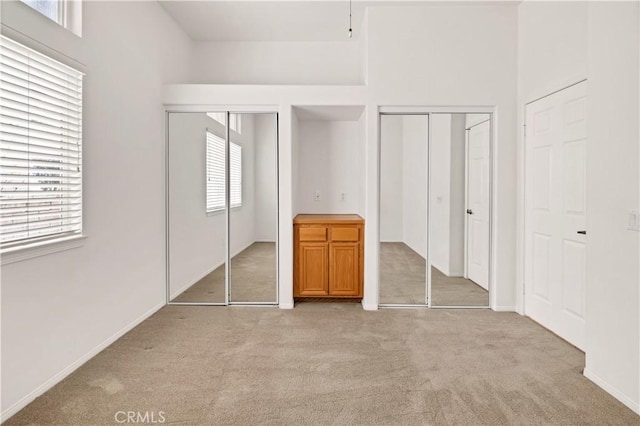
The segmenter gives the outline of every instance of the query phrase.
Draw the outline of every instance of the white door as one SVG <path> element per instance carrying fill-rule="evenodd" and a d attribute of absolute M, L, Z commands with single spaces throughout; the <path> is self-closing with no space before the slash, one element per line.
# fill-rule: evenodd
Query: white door
<path fill-rule="evenodd" d="M 467 277 L 488 291 L 489 273 L 489 198 L 490 130 L 490 121 L 486 121 L 470 128 L 467 137 L 467 159 L 468 163 L 467 180 L 467 242 L 466 246 L 467 272 Z"/>
<path fill-rule="evenodd" d="M 585 250 L 586 243 L 585 224 L 586 199 L 586 81 L 526 105 L 525 175 L 525 314 L 579 348 L 584 348 L 585 334 Z"/>

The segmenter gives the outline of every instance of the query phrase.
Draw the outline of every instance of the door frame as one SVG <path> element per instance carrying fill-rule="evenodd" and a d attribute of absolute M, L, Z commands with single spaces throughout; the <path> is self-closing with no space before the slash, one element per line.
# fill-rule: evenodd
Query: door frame
<path fill-rule="evenodd" d="M 165 105 L 165 162 L 164 166 L 165 180 L 165 275 L 166 305 L 203 306 L 235 306 L 278 307 L 280 300 L 280 198 L 280 170 L 279 166 L 280 152 L 280 109 L 276 106 L 217 105 Z M 276 253 L 276 279 L 275 286 L 276 296 L 275 301 L 263 302 L 236 302 L 230 301 L 230 267 L 231 263 L 230 236 L 231 210 L 229 197 L 231 192 L 226 190 L 225 226 L 225 302 L 175 302 L 171 300 L 170 263 L 170 195 L 169 190 L 170 186 L 169 129 L 169 118 L 171 113 L 206 113 L 209 112 L 224 112 L 227 125 L 231 114 L 273 114 L 276 121 L 275 132 L 276 149 L 275 158 L 276 214 L 276 239 L 275 243 Z M 229 172 L 230 151 L 229 147 L 230 139 L 230 127 L 225 124 L 226 168 L 226 185 L 230 184 Z"/>
<path fill-rule="evenodd" d="M 495 211 L 496 211 L 496 160 L 497 133 L 496 129 L 497 121 L 496 107 L 490 106 L 390 106 L 378 106 L 377 118 L 378 136 L 377 146 L 378 154 L 377 168 L 378 216 L 380 211 L 380 196 L 381 160 L 380 156 L 381 142 L 381 115 L 428 115 L 427 162 L 427 218 L 426 279 L 426 297 L 425 304 L 382 304 L 378 302 L 378 308 L 412 308 L 457 309 L 494 309 L 497 305 L 497 295 L 495 283 L 496 235 Z M 491 125 L 490 131 L 489 152 L 489 247 L 488 251 L 489 255 L 488 265 L 489 271 L 489 279 L 488 283 L 489 299 L 488 306 L 442 306 L 432 305 L 431 288 L 431 264 L 430 260 L 431 246 L 430 236 L 431 224 L 431 215 L 429 199 L 431 188 L 430 168 L 428 167 L 430 156 L 430 142 L 432 137 L 431 114 L 470 114 L 488 114 Z M 380 261 L 379 238 L 380 232 L 380 224 L 378 220 L 378 265 Z M 378 267 L 378 298 L 379 299 L 381 285 L 380 278 L 380 271 Z M 466 175 L 465 177 L 465 205 L 466 203 Z M 465 158 L 466 156 L 466 136 L 465 138 Z M 465 275 L 466 273 L 466 258 L 465 260 Z M 465 176 L 467 168 L 465 163 Z"/>
<path fill-rule="evenodd" d="M 524 102 L 522 109 L 522 140 L 520 161 L 521 173 L 521 178 L 518 188 L 521 194 L 518 200 L 520 207 L 518 215 L 521 225 L 518 230 L 520 243 L 518 247 L 520 254 L 517 258 L 517 266 L 518 282 L 520 289 L 521 300 L 518 304 L 516 311 L 524 316 L 528 316 L 527 303 L 527 294 L 530 290 L 526 282 L 527 260 L 528 230 L 530 226 L 527 209 L 531 202 L 530 195 L 527 191 L 527 171 L 526 167 L 527 161 L 527 108 L 529 105 L 580 84 L 588 82 L 588 78 L 578 78 L 572 82 L 552 90 L 545 94 L 532 97 L 531 100 Z M 588 95 L 588 85 L 587 87 L 587 97 Z"/>

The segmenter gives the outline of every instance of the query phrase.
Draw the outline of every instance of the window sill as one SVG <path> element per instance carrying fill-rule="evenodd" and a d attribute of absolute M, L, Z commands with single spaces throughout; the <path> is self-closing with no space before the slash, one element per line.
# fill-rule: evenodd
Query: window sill
<path fill-rule="evenodd" d="M 85 244 L 86 235 L 78 235 L 76 236 L 67 237 L 46 241 L 44 241 L 6 249 L 0 252 L 0 265 L 4 265 L 18 262 L 46 255 L 81 247 Z"/>

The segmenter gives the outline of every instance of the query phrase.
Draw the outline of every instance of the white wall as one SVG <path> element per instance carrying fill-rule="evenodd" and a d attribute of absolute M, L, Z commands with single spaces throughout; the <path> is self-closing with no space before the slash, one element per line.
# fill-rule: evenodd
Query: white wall
<path fill-rule="evenodd" d="M 299 120 L 290 105 L 285 114 L 291 123 L 291 131 L 289 144 L 290 146 L 289 152 L 283 149 L 283 154 L 289 154 L 285 157 L 292 157 L 289 163 L 281 162 L 281 180 L 284 173 L 290 172 L 291 177 L 291 191 L 286 191 L 280 190 L 279 197 L 290 200 L 292 208 L 291 213 L 291 219 L 300 212 L 298 196 L 299 191 L 300 171 L 299 163 L 298 159 L 300 154 L 300 139 Z M 288 221 L 285 226 L 289 226 Z M 288 143 L 285 140 L 285 145 Z"/>
<path fill-rule="evenodd" d="M 169 218 L 170 292 L 173 298 L 224 263 L 226 255 L 226 217 L 223 211 L 206 214 L 206 171 L 205 160 L 206 152 L 205 137 L 207 129 L 221 137 L 225 137 L 224 126 L 209 117 L 204 113 L 170 113 L 169 120 Z M 231 132 L 231 141 L 242 147 L 242 206 L 231 210 L 230 227 L 232 257 L 250 245 L 256 240 L 254 231 L 256 211 L 254 197 L 255 173 L 253 116 L 246 114 L 242 114 L 242 134 Z"/>
<path fill-rule="evenodd" d="M 193 114 L 189 113 L 172 113 L 169 117 L 169 232 L 170 298 L 175 297 L 224 262 L 225 256 L 226 229 L 224 212 L 206 216 L 206 177 L 205 157 L 206 153 L 205 134 L 207 129 L 215 130 L 218 135 L 225 132 L 219 124 L 204 113 Z"/>
<path fill-rule="evenodd" d="M 518 84 L 520 101 L 528 102 L 586 78 L 587 64 L 587 2 L 578 1 L 560 2 L 542 2 L 531 1 L 522 3 L 518 8 Z"/>
<path fill-rule="evenodd" d="M 255 241 L 272 242 L 276 241 L 277 235 L 277 150 L 276 142 L 277 132 L 277 121 L 274 114 L 257 114 L 253 116 L 254 123 L 255 167 Z"/>
<path fill-rule="evenodd" d="M 430 180 L 431 192 L 430 196 L 431 210 L 430 244 L 432 265 L 448 276 L 463 276 L 464 266 L 465 176 L 465 114 L 431 114 L 430 165 L 431 169 Z"/>
<path fill-rule="evenodd" d="M 589 119 L 587 157 L 587 228 L 588 232 L 586 302 L 586 362 L 585 375 L 634 410 L 640 413 L 640 309 L 639 272 L 640 242 L 638 233 L 626 229 L 628 210 L 638 210 L 640 184 L 638 134 L 639 46 L 638 42 L 640 11 L 637 3 L 593 2 L 524 2 L 519 6 L 518 96 L 521 113 L 526 103 L 588 77 L 588 113 Z M 520 183 L 523 178 L 523 139 L 519 138 Z M 522 204 L 520 204 L 519 228 L 522 227 Z M 522 233 L 518 237 L 518 248 L 522 250 Z M 523 118 L 520 112 L 518 123 L 523 124 Z"/>
<path fill-rule="evenodd" d="M 195 83 L 238 84 L 292 84 L 321 85 L 325 84 L 346 85 L 362 83 L 362 58 L 360 43 L 356 42 L 195 42 L 194 47 L 192 73 L 191 81 Z"/>
<path fill-rule="evenodd" d="M 430 123 L 431 129 L 430 152 L 430 199 L 431 217 L 430 236 L 431 264 L 445 274 L 449 276 L 450 250 L 451 208 L 451 119 L 451 114 L 433 114 Z"/>
<path fill-rule="evenodd" d="M 403 180 L 402 212 L 403 216 L 403 242 L 424 258 L 426 258 L 427 246 L 427 180 L 428 160 L 427 156 L 428 144 L 428 117 L 423 115 L 408 116 L 402 116 L 402 125 L 403 145 L 402 152 L 403 162 L 402 166 Z"/>
<path fill-rule="evenodd" d="M 362 172 L 361 159 L 364 155 L 360 151 L 361 126 L 358 121 L 300 121 L 298 131 L 299 150 L 297 159 L 299 168 L 297 200 L 298 213 L 357 213 L 360 209 L 360 181 Z M 314 200 L 315 191 L 320 191 L 320 201 Z"/>
<path fill-rule="evenodd" d="M 449 276 L 464 276 L 465 243 L 465 222 L 466 218 L 465 181 L 466 176 L 465 171 L 466 167 L 465 140 L 466 135 L 465 128 L 465 114 L 453 114 L 451 122 L 451 161 L 450 198 L 450 222 L 449 237 L 450 241 L 449 260 Z"/>
<path fill-rule="evenodd" d="M 640 167 L 638 160 L 640 148 L 639 68 L 640 42 L 640 12 L 638 3 L 621 3 L 595 2 L 588 5 L 588 113 L 589 119 L 587 157 L 587 228 L 588 234 L 586 284 L 586 362 L 585 375 L 640 414 L 640 274 L 638 268 L 640 256 L 640 243 L 637 231 L 628 230 L 628 211 L 639 211 Z"/>
<path fill-rule="evenodd" d="M 403 124 L 403 117 L 399 115 L 382 115 L 381 119 L 380 158 L 380 242 L 399 242 L 403 241 L 403 160 L 403 138 L 402 134 Z"/>
<path fill-rule="evenodd" d="M 464 107 L 470 113 L 469 107 L 491 106 L 495 108 L 496 118 L 494 161 L 493 235 L 494 239 L 492 265 L 494 269 L 491 305 L 495 310 L 514 310 L 516 302 L 515 276 L 516 192 L 516 141 L 517 35 L 517 5 L 513 3 L 488 6 L 441 5 L 406 7 L 374 7 L 368 9 L 367 26 L 368 90 L 373 103 L 380 105 L 403 105 Z M 378 248 L 368 244 L 365 253 L 365 279 L 377 293 Z M 368 182 L 375 182 L 377 177 L 374 171 L 378 160 L 377 152 L 371 150 L 367 160 Z M 367 242 L 378 241 L 376 217 L 368 215 Z M 379 197 L 372 186 L 367 191 L 368 214 L 372 214 Z M 369 121 L 369 147 L 374 143 L 378 133 L 376 121 Z M 365 295 L 364 305 L 374 304 L 377 299 L 372 294 L 370 299 Z"/>
<path fill-rule="evenodd" d="M 190 42 L 156 2 L 113 3 L 109 2 L 83 2 L 83 39 L 68 33 L 20 2 L 2 2 L 3 33 L 12 32 L 7 26 L 26 34 L 37 50 L 39 41 L 78 61 L 87 74 L 84 81 L 84 229 L 87 239 L 82 247 L 2 266 L 2 418 L 11 415 L 165 303 L 165 277 L 164 112 L 162 104 L 163 84 L 186 80 L 190 58 Z"/>
<path fill-rule="evenodd" d="M 242 133 L 238 134 L 232 130 L 230 133 L 231 142 L 235 143 L 242 147 L 242 206 L 240 207 L 231 209 L 230 225 L 230 254 L 232 258 L 250 245 L 255 241 L 255 216 L 256 212 L 255 203 L 255 160 L 253 116 L 249 114 L 242 114 Z"/>

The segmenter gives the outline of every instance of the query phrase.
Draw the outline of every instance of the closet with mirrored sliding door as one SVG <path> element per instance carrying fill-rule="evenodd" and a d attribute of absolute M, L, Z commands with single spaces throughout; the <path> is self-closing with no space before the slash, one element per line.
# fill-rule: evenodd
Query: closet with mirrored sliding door
<path fill-rule="evenodd" d="M 380 246 L 379 304 L 383 307 L 489 307 L 491 240 L 491 113 L 478 113 L 403 112 L 399 113 L 380 113 L 380 209 L 379 224 Z"/>
<path fill-rule="evenodd" d="M 277 283 L 278 233 L 277 213 L 278 209 L 278 125 L 277 114 L 221 111 L 177 112 L 167 113 L 167 283 L 167 300 L 171 304 L 218 305 L 242 304 L 253 305 L 276 305 L 278 301 Z"/>

